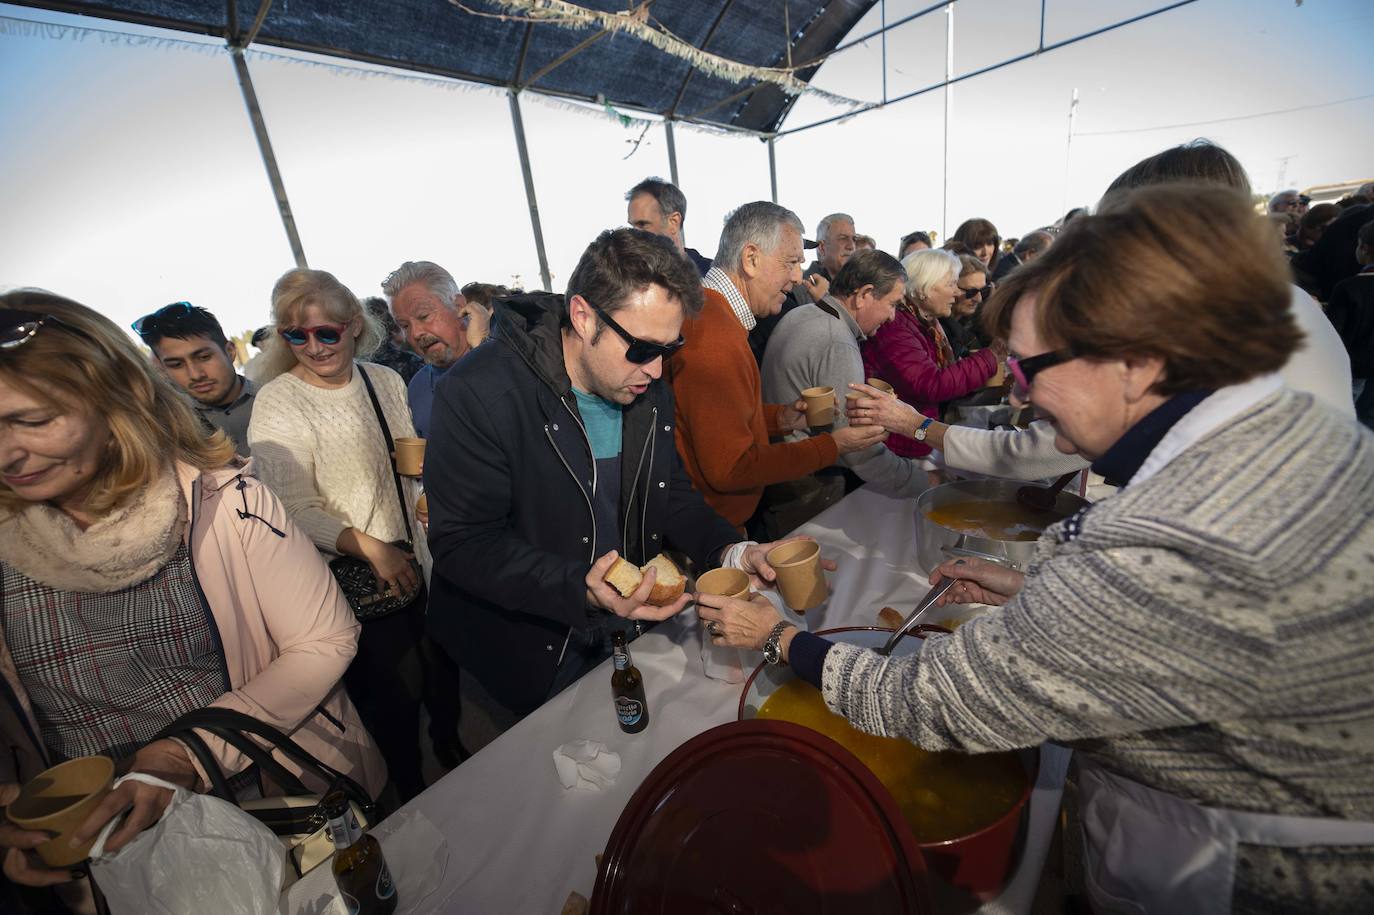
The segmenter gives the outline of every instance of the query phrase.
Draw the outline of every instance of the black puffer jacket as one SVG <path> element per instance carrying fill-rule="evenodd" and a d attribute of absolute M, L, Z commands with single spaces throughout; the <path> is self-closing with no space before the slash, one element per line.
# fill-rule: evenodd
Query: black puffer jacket
<path fill-rule="evenodd" d="M 430 516 L 429 543 L 434 559 L 429 615 L 432 636 L 501 702 L 520 711 L 532 710 L 545 699 L 571 627 L 586 628 L 585 576 L 594 560 L 609 549 L 605 532 L 597 532 L 590 497 L 595 464 L 564 366 L 558 320 L 560 297 L 542 293 L 497 300 L 492 340 L 468 355 L 443 378 L 436 391 L 424 472 Z M 723 548 L 740 539 L 734 528 L 712 510 L 692 487 L 674 447 L 674 403 L 670 386 L 655 380 L 623 413 L 619 539 L 626 559 L 641 565 L 670 544 L 704 568 L 717 564 Z"/>

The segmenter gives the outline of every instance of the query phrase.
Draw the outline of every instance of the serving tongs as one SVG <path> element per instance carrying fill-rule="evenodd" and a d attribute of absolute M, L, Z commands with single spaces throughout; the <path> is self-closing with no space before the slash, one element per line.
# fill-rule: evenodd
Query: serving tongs
<path fill-rule="evenodd" d="M 931 589 L 893 633 L 883 647 L 877 650 L 878 655 L 886 657 L 890 656 L 891 652 L 901 639 L 915 628 L 923 615 L 936 605 L 939 600 L 959 579 L 953 578 L 945 578 Z M 957 560 L 955 565 L 962 565 L 964 560 Z"/>

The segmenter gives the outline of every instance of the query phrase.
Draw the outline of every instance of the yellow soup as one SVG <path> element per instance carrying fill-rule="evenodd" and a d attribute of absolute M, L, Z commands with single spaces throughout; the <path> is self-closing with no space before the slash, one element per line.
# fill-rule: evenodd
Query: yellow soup
<path fill-rule="evenodd" d="M 1016 753 L 970 755 L 956 752 L 927 752 L 901 739 L 877 737 L 862 732 L 828 709 L 819 691 L 806 682 L 794 679 L 777 689 L 758 712 L 758 717 L 784 720 L 804 725 L 838 742 L 857 756 L 879 779 L 892 794 L 918 841 L 925 843 L 943 841 L 972 833 L 992 823 L 1012 808 L 1027 787 L 1024 768 Z"/>
<path fill-rule="evenodd" d="M 1062 512 L 1036 510 L 1014 502 L 996 502 L 971 500 L 950 503 L 928 512 L 927 517 L 935 523 L 959 533 L 1001 541 L 1035 541 L 1050 526 L 1066 517 Z"/>

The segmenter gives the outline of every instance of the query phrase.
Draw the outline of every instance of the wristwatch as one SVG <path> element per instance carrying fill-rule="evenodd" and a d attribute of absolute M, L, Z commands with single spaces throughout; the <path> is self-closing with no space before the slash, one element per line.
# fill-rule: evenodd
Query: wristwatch
<path fill-rule="evenodd" d="M 777 623 L 770 632 L 764 643 L 763 652 L 765 662 L 772 666 L 782 666 L 786 664 L 782 656 L 781 645 L 781 635 L 789 628 L 795 628 L 791 622 L 785 620 Z"/>
<path fill-rule="evenodd" d="M 935 420 L 931 417 L 927 417 L 919 427 L 914 431 L 913 438 L 918 441 L 924 441 L 927 435 L 927 429 Z"/>

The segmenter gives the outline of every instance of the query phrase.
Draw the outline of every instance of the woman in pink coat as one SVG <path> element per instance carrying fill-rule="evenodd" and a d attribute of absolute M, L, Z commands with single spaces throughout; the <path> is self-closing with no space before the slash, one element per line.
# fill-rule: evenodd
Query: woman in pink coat
<path fill-rule="evenodd" d="M 966 395 L 983 386 L 997 371 L 998 356 L 994 349 L 983 349 L 956 361 L 938 319 L 949 316 L 959 291 L 958 278 L 961 266 L 958 256 L 940 248 L 915 251 L 902 261 L 907 273 L 906 296 L 895 317 L 861 345 L 866 376 L 879 378 L 892 385 L 897 396 L 927 416 L 939 417 L 941 403 Z M 899 456 L 919 458 L 927 456 L 932 449 L 920 441 L 895 434 L 886 441 L 890 449 Z"/>
<path fill-rule="evenodd" d="M 23 782 L 61 760 L 99 753 L 194 790 L 206 788 L 205 772 L 179 741 L 152 738 L 180 715 L 209 706 L 237 710 L 279 728 L 324 762 L 352 776 L 376 796 L 386 782 L 386 768 L 339 681 L 355 653 L 359 626 L 316 548 L 292 523 L 275 495 L 233 462 L 233 447 L 220 431 L 208 435 L 185 401 L 117 325 L 84 306 L 46 293 L 23 291 L 0 296 L 0 735 L 8 752 L 0 755 L 0 803 L 9 803 Z M 105 847 L 114 852 L 159 818 L 171 792 L 133 780 L 118 787 L 77 832 L 90 836 L 121 810 L 129 813 Z M 48 886 L 71 879 L 70 873 L 47 870 L 29 850 L 47 837 L 4 824 L 0 830 L 5 875 L 17 883 Z M 231 785 L 246 794 L 272 788 L 253 779 L 248 760 L 220 741 L 208 741 Z"/>

